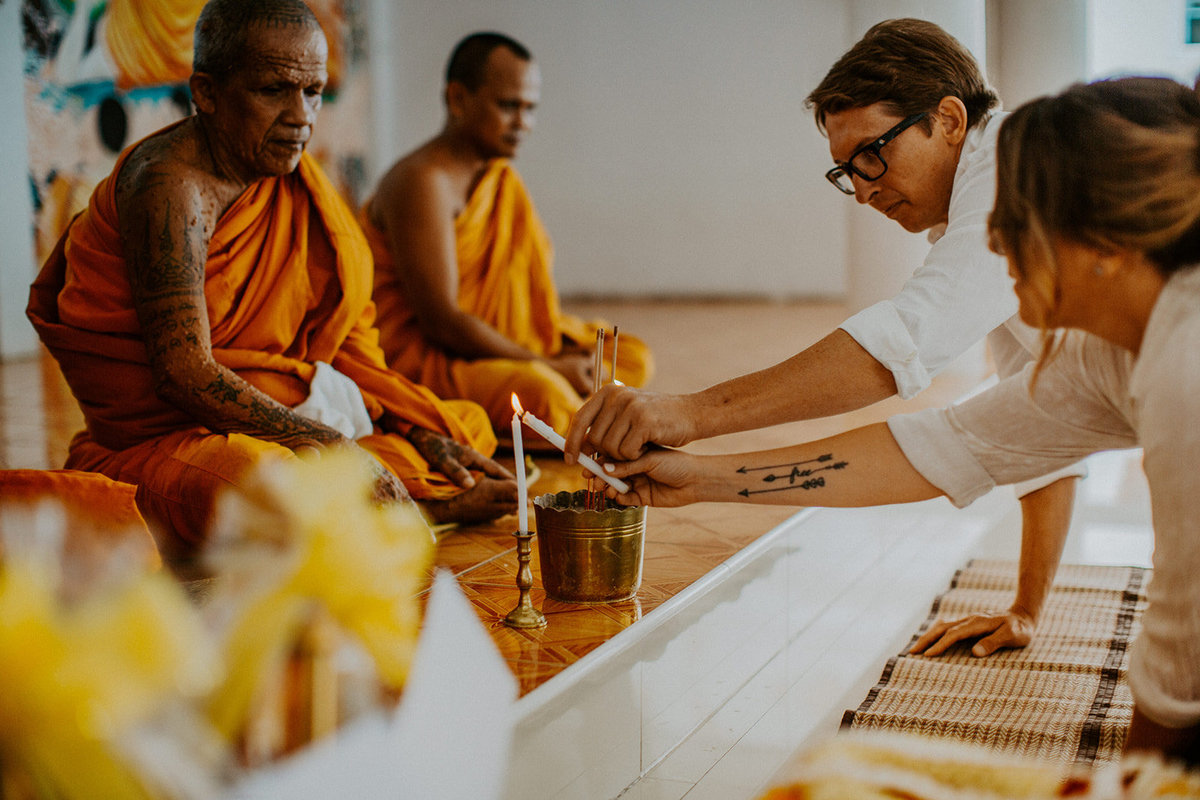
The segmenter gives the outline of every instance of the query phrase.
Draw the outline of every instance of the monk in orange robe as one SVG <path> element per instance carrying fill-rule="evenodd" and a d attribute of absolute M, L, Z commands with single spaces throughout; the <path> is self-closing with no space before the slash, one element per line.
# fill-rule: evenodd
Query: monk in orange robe
<path fill-rule="evenodd" d="M 374 298 L 378 308 L 382 345 L 393 368 L 445 397 L 467 398 L 484 405 L 497 431 L 507 430 L 512 415 L 511 394 L 516 393 L 525 409 L 562 431 L 593 388 L 594 348 L 599 322 L 587 322 L 561 312 L 552 276 L 552 246 L 525 188 L 510 161 L 531 125 L 540 85 L 537 65 L 523 46 L 504 35 L 489 33 L 469 36 L 456 47 L 449 64 L 445 92 L 447 119 L 443 132 L 392 166 L 360 214 L 376 263 Z M 651 361 L 647 346 L 621 331 L 618 350 L 617 379 L 639 387 L 650 377 Z"/>
<path fill-rule="evenodd" d="M 487 457 L 496 445 L 485 414 L 474 403 L 446 402 L 387 368 L 376 340 L 369 248 L 351 212 L 304 149 L 319 109 L 325 78 L 325 39 L 313 15 L 299 0 L 211 0 L 197 22 L 195 69 L 189 81 L 197 113 L 129 148 L 61 239 L 33 286 L 28 313 L 83 408 L 87 427 L 71 444 L 67 465 L 136 484 L 138 501 L 147 518 L 176 534 L 161 545 L 166 557 L 187 556 L 202 542 L 216 491 L 237 481 L 259 459 L 339 447 L 369 451 L 377 468 L 376 496 L 382 501 L 418 500 L 435 523 L 489 518 L 512 511 L 517 500 L 514 476 Z"/>

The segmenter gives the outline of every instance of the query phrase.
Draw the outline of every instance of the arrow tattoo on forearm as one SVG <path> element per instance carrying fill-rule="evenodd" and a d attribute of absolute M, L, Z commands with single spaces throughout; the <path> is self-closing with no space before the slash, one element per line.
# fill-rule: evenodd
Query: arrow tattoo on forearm
<path fill-rule="evenodd" d="M 823 462 L 827 462 L 833 460 L 833 455 L 830 453 L 816 457 L 818 458 L 778 465 L 758 467 L 750 467 L 742 466 L 736 472 L 745 474 L 752 471 L 773 470 L 788 467 L 794 467 L 801 464 Z"/>
<path fill-rule="evenodd" d="M 842 461 L 820 467 L 813 467 L 801 469 L 800 465 L 827 462 L 833 459 L 833 454 L 825 454 L 817 458 L 785 464 L 762 467 L 740 467 L 736 472 L 746 474 L 752 471 L 773 470 L 790 467 L 788 473 L 778 474 L 772 473 L 762 477 L 761 482 L 772 483 L 779 480 L 787 480 L 789 485 L 773 488 L 754 490 L 745 488 L 737 493 L 745 497 L 755 494 L 784 491 L 794 489 L 809 490 L 825 486 L 825 478 L 821 476 L 810 478 L 814 473 L 830 470 L 841 470 L 848 466 L 848 462 Z M 800 478 L 809 478 L 801 482 L 796 482 Z"/>

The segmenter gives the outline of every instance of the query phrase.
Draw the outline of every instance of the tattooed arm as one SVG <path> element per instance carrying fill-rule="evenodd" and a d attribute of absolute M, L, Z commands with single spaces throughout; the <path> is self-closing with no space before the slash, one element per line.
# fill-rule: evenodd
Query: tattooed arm
<path fill-rule="evenodd" d="M 244 433 L 294 450 L 352 444 L 336 430 L 299 415 L 246 382 L 213 358 L 204 289 L 207 248 L 215 223 L 228 201 L 223 202 L 219 186 L 206 190 L 204 180 L 189 174 L 189 168 L 154 158 L 152 146 L 148 157 L 139 158 L 136 152 L 121 172 L 116 190 L 121 235 L 133 300 L 158 395 L 216 433 Z M 403 487 L 390 473 L 378 475 L 377 492 L 382 500 L 406 497 Z"/>
<path fill-rule="evenodd" d="M 650 443 L 674 447 L 722 434 L 765 427 L 789 421 L 821 418 L 862 408 L 896 394 L 896 382 L 890 371 L 840 328 L 798 354 L 771 367 L 734 378 L 691 394 L 668 394 L 610 384 L 586 401 L 575 415 L 566 435 L 566 463 L 573 463 L 585 444 L 611 457 L 629 460 L 640 455 Z"/>
<path fill-rule="evenodd" d="M 774 450 L 718 456 L 700 456 L 674 450 L 653 450 L 633 461 L 614 464 L 613 475 L 630 478 L 631 492 L 614 496 L 621 502 L 633 505 L 677 506 L 706 501 L 832 507 L 857 507 L 918 501 L 940 496 L 941 492 L 916 471 L 905 457 L 885 423 L 878 423 L 811 443 Z"/>

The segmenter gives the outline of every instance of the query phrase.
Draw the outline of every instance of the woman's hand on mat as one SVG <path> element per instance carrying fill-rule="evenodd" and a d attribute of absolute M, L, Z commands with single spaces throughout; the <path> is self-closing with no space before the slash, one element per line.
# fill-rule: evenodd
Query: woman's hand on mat
<path fill-rule="evenodd" d="M 924 633 L 910 649 L 910 653 L 931 656 L 940 656 L 952 646 L 966 640 L 977 639 L 971 650 L 972 656 L 981 657 L 990 655 L 1002 648 L 1018 648 L 1027 646 L 1031 641 L 1037 623 L 1027 614 L 1010 609 L 1006 612 L 977 614 L 955 620 L 939 620 Z"/>
<path fill-rule="evenodd" d="M 477 482 L 470 470 L 476 470 L 491 478 L 513 481 L 515 477 L 512 473 L 495 461 L 483 455 L 471 447 L 463 445 L 451 438 L 414 425 L 407 438 L 432 468 L 443 474 L 458 486 L 466 489 L 473 488 Z"/>

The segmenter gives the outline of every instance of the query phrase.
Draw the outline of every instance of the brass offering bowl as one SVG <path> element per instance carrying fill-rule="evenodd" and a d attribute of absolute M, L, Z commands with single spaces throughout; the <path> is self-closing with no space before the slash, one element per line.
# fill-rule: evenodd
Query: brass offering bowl
<path fill-rule="evenodd" d="M 641 583 L 646 510 L 644 506 L 621 506 L 601 496 L 602 510 L 587 508 L 587 490 L 540 495 L 534 499 L 537 540 L 543 586 L 547 594 L 556 599 L 573 603 L 603 603 L 628 599 L 635 595 Z"/>

